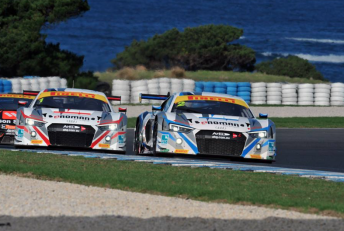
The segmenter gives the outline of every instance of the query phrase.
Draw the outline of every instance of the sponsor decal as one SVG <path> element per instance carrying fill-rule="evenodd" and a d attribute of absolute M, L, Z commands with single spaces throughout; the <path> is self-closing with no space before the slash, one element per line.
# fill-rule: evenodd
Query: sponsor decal
<path fill-rule="evenodd" d="M 6 124 L 7 123 L 13 123 L 15 122 L 12 120 L 0 120 L 0 123 Z M 13 122 L 12 122 L 12 121 L 13 121 Z"/>
<path fill-rule="evenodd" d="M 15 129 L 15 125 L 5 125 L 5 129 L 14 130 Z"/>
<path fill-rule="evenodd" d="M 102 144 L 101 142 L 98 146 L 101 148 L 110 148 L 110 144 Z"/>
<path fill-rule="evenodd" d="M 73 125 L 63 125 L 62 131 L 67 132 L 80 132 L 85 130 L 87 129 L 81 126 Z"/>
<path fill-rule="evenodd" d="M 34 96 L 27 95 L 13 94 L 0 94 L 0 98 L 18 98 L 29 99 L 33 99 L 36 97 Z"/>
<path fill-rule="evenodd" d="M 214 139 L 224 139 L 228 140 L 230 139 L 230 135 L 229 133 L 219 132 L 213 132 L 211 138 Z"/>
<path fill-rule="evenodd" d="M 77 120 L 85 120 L 89 121 L 90 119 L 89 117 L 79 116 L 70 115 L 66 115 L 60 114 L 62 115 L 55 115 L 54 118 L 57 119 L 70 119 L 72 120 L 67 120 L 68 122 L 73 121 L 77 122 L 75 121 Z"/>
<path fill-rule="evenodd" d="M 1 127 L 1 129 L 6 129 L 6 126 L 8 125 L 2 124 Z"/>
<path fill-rule="evenodd" d="M 24 129 L 19 129 L 18 132 L 18 138 L 23 138 L 24 134 Z"/>
<path fill-rule="evenodd" d="M 175 149 L 175 153 L 180 153 L 187 154 L 189 151 L 190 150 L 182 149 Z"/>
<path fill-rule="evenodd" d="M 251 154 L 250 157 L 254 159 L 261 159 L 261 155 L 257 155 Z"/>
<path fill-rule="evenodd" d="M 229 103 L 236 104 L 243 106 L 247 108 L 248 108 L 248 106 L 245 101 L 238 99 L 229 98 L 223 97 L 210 96 L 194 95 L 190 95 L 186 96 L 178 96 L 175 101 L 174 103 L 178 106 L 180 102 L 184 102 L 185 104 L 185 101 L 197 100 L 210 101 L 216 101 Z"/>
<path fill-rule="evenodd" d="M 118 138 L 118 142 L 119 144 L 123 144 L 124 142 L 124 136 L 123 135 L 119 135 Z"/>
<path fill-rule="evenodd" d="M 273 152 L 274 150 L 274 142 L 269 142 L 268 145 L 268 150 L 269 152 Z"/>
<path fill-rule="evenodd" d="M 31 143 L 34 144 L 42 144 L 43 142 L 43 140 L 31 140 Z"/>
<path fill-rule="evenodd" d="M 4 111 L 2 115 L 2 119 L 6 119 L 15 120 L 16 118 L 16 112 L 6 111 Z"/>
<path fill-rule="evenodd" d="M 38 100 L 42 98 L 56 96 L 67 96 L 65 97 L 72 96 L 81 97 L 97 99 L 102 101 L 106 103 L 108 103 L 107 99 L 103 96 L 98 94 L 85 93 L 79 92 L 72 92 L 56 91 L 53 91 L 49 92 L 44 92 L 42 93 L 38 96 Z"/>
<path fill-rule="evenodd" d="M 177 103 L 177 107 L 180 107 L 185 106 L 185 101 L 181 101 Z"/>
<path fill-rule="evenodd" d="M 239 137 L 239 138 L 243 135 L 239 133 L 240 134 L 237 134 L 233 133 L 233 138 L 235 138 Z"/>
<path fill-rule="evenodd" d="M 161 143 L 162 144 L 167 144 L 168 143 L 169 135 L 168 134 L 164 134 L 163 136 L 162 134 Z"/>
<path fill-rule="evenodd" d="M 169 149 L 160 149 L 160 152 L 169 152 Z"/>

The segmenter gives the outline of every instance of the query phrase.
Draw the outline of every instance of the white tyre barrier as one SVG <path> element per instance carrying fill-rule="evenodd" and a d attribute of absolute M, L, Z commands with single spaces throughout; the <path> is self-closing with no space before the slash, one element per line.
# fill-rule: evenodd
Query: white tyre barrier
<path fill-rule="evenodd" d="M 316 102 L 318 101 L 314 102 L 314 105 L 319 106 L 328 106 L 331 104 L 328 102 L 324 102 L 320 101 Z"/>
<path fill-rule="evenodd" d="M 269 92 L 268 90 L 267 95 L 267 97 L 272 96 L 282 96 L 282 92 Z"/>
<path fill-rule="evenodd" d="M 164 77 L 158 79 L 159 81 L 159 83 L 170 83 L 170 78 Z"/>
<path fill-rule="evenodd" d="M 333 92 L 332 91 L 331 96 L 337 96 L 344 97 L 344 92 Z"/>
<path fill-rule="evenodd" d="M 303 89 L 299 89 L 298 92 L 299 93 L 313 93 L 314 91 L 314 89 L 312 88 L 301 88 Z"/>
<path fill-rule="evenodd" d="M 267 93 L 265 92 L 253 92 L 252 94 L 251 92 L 251 97 L 266 97 Z"/>
<path fill-rule="evenodd" d="M 328 84 L 314 84 L 314 88 L 317 89 L 329 89 L 332 87 Z"/>
<path fill-rule="evenodd" d="M 299 104 L 297 105 L 304 105 L 305 106 L 310 105 L 314 105 L 314 102 L 312 101 L 301 101 L 297 103 Z"/>
<path fill-rule="evenodd" d="M 282 90 L 285 89 L 297 89 L 297 84 L 283 84 L 282 86 Z"/>
<path fill-rule="evenodd" d="M 322 88 L 318 88 L 317 90 L 316 88 L 314 92 L 317 93 L 328 93 L 328 94 L 332 91 L 330 89 Z"/>
<path fill-rule="evenodd" d="M 331 89 L 331 93 L 336 92 L 344 92 L 344 88 L 338 87 L 334 87 L 332 88 Z"/>
<path fill-rule="evenodd" d="M 63 88 L 67 88 L 67 80 L 63 78 L 61 78 L 60 82 L 60 86 Z"/>
<path fill-rule="evenodd" d="M 254 101 L 252 99 L 251 104 L 260 105 L 266 104 L 266 101 L 265 100 L 259 101 L 260 100 Z"/>
<path fill-rule="evenodd" d="M 268 88 L 266 89 L 268 93 L 269 92 L 282 92 L 282 88 L 281 87 L 278 87 L 274 88 Z"/>
<path fill-rule="evenodd" d="M 322 97 L 325 98 L 329 98 L 330 96 L 330 94 L 328 93 L 315 93 L 314 96 L 316 98 Z"/>
<path fill-rule="evenodd" d="M 280 83 L 267 83 L 267 88 L 281 88 L 282 86 L 282 84 Z"/>
<path fill-rule="evenodd" d="M 272 105 L 280 105 L 281 104 L 281 100 L 273 101 L 275 100 L 269 100 L 268 99 L 267 104 Z"/>
<path fill-rule="evenodd" d="M 298 89 L 312 89 L 315 87 L 313 86 L 315 85 L 306 83 L 304 84 L 300 84 L 298 85 Z"/>
<path fill-rule="evenodd" d="M 331 96 L 330 100 L 333 101 L 344 101 L 344 98 L 339 96 L 340 97 L 336 96 Z"/>
<path fill-rule="evenodd" d="M 264 88 L 268 85 L 264 82 L 253 82 L 255 83 L 251 83 L 251 88 Z"/>
<path fill-rule="evenodd" d="M 314 94 L 312 93 L 305 92 L 307 93 L 299 93 L 298 96 L 299 98 L 306 97 L 314 97 Z"/>
<path fill-rule="evenodd" d="M 344 106 L 344 101 L 331 101 L 330 105 L 331 103 L 331 106 Z"/>
<path fill-rule="evenodd" d="M 296 89 L 292 89 L 288 88 L 289 89 L 282 89 L 282 93 L 283 95 L 286 94 L 292 93 L 296 93 Z"/>
<path fill-rule="evenodd" d="M 271 96 L 267 98 L 267 101 L 281 101 L 282 100 L 282 96 Z"/>
<path fill-rule="evenodd" d="M 283 94 L 283 98 L 297 98 L 297 93 L 293 92 L 295 93 L 289 93 Z"/>
<path fill-rule="evenodd" d="M 183 79 L 183 91 L 187 91 L 186 92 L 190 91 L 194 91 L 195 87 L 195 81 L 191 79 Z"/>

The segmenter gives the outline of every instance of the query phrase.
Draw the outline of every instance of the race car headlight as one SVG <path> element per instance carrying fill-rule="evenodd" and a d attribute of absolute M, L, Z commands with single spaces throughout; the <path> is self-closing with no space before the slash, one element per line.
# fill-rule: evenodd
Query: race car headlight
<path fill-rule="evenodd" d="M 178 132 L 185 132 L 185 133 L 189 132 L 193 130 L 193 128 L 191 128 L 179 125 L 173 124 L 169 124 L 169 128 L 171 131 Z"/>
<path fill-rule="evenodd" d="M 110 124 L 108 125 L 98 125 L 99 129 L 102 131 L 110 130 L 113 131 L 117 129 L 118 125 L 116 124 Z"/>
<path fill-rule="evenodd" d="M 26 125 L 32 126 L 36 126 L 40 127 L 45 126 L 43 125 L 47 122 L 41 121 L 40 121 L 32 119 L 27 118 L 25 122 Z"/>
<path fill-rule="evenodd" d="M 267 138 L 267 132 L 265 131 L 258 131 L 256 132 L 249 132 L 249 135 L 254 138 Z"/>

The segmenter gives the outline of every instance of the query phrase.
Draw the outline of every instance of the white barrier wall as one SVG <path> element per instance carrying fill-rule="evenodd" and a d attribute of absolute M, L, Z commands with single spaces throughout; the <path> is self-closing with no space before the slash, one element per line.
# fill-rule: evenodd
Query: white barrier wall
<path fill-rule="evenodd" d="M 10 92 L 17 93 L 22 93 L 24 89 L 25 90 L 38 91 L 43 90 L 47 88 L 66 88 L 67 86 L 67 80 L 63 78 L 56 76 L 53 76 L 49 77 L 31 77 L 25 78 L 27 77 L 5 78 L 1 78 L 0 80 L 0 85 L 2 84 L 1 83 L 5 83 L 5 87 L 1 86 L 0 87 L 0 92 L 6 93 Z"/>

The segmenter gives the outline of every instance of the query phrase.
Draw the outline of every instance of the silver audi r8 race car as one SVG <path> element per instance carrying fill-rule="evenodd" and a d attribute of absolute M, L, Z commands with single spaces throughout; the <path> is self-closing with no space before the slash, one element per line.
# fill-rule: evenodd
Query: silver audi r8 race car
<path fill-rule="evenodd" d="M 18 93 L 10 93 L 8 94 L 0 94 L 0 144 L 13 144 L 14 140 L 15 125 L 16 119 L 16 114 L 18 107 L 29 105 L 31 101 L 36 97 L 33 96 L 20 94 Z"/>
<path fill-rule="evenodd" d="M 164 100 L 161 106 L 153 106 L 152 112 L 144 112 L 137 118 L 136 125 L 134 147 L 135 154 L 158 154 L 164 153 L 192 155 L 197 155 L 201 154 L 258 159 L 273 161 L 276 156 L 276 130 L 275 125 L 272 121 L 268 119 L 266 114 L 260 114 L 260 119 L 255 118 L 246 102 L 241 98 L 225 94 L 211 93 L 202 93 L 183 92 L 170 95 L 157 95 L 141 94 L 141 99 L 160 100 Z"/>
<path fill-rule="evenodd" d="M 125 153 L 126 149 L 126 138 L 127 118 L 125 114 L 114 112 L 108 100 L 116 100 L 120 101 L 121 96 L 106 97 L 103 93 L 95 91 L 79 89 L 65 88 L 59 88 L 57 89 L 47 89 L 38 93 L 24 92 L 24 94 L 35 94 L 37 95 L 28 108 L 21 107 L 17 111 L 17 116 L 14 143 L 16 147 L 27 147 L 31 146 L 42 147 L 52 147 L 56 146 L 69 147 L 85 148 L 106 150 Z M 125 112 L 127 109 L 123 109 L 119 112 Z"/>

